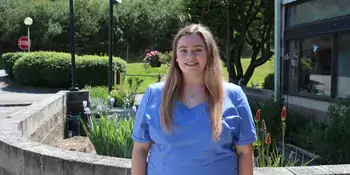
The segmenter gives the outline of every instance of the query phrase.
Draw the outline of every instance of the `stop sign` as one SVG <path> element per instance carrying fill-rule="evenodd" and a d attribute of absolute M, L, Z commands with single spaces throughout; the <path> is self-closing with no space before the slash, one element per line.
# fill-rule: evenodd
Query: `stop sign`
<path fill-rule="evenodd" d="M 30 42 L 27 36 L 23 36 L 19 38 L 18 41 L 18 45 L 20 49 L 24 50 L 28 50 L 28 49 L 30 46 Z"/>

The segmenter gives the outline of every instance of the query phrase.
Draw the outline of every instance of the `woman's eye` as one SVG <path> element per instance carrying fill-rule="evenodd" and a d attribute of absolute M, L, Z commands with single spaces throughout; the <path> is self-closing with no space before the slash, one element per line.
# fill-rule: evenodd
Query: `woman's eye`
<path fill-rule="evenodd" d="M 180 52 L 187 52 L 187 50 L 185 49 L 181 49 Z"/>
<path fill-rule="evenodd" d="M 197 52 L 201 52 L 203 50 L 199 48 L 194 50 Z"/>

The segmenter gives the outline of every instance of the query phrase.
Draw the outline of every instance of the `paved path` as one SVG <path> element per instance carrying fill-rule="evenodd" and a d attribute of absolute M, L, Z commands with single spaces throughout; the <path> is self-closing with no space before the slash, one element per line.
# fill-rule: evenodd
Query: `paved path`
<path fill-rule="evenodd" d="M 37 101 L 39 101 L 57 92 L 58 90 L 40 88 L 19 87 L 8 78 L 6 73 L 5 71 L 0 69 L 0 117 L 8 116 L 10 114 L 17 111 L 22 108 L 31 104 Z"/>

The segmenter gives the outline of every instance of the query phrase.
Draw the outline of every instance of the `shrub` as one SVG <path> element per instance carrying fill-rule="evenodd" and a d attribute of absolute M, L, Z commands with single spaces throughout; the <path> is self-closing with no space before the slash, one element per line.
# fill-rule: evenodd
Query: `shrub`
<path fill-rule="evenodd" d="M 14 76 L 17 82 L 24 85 L 38 86 L 55 87 L 69 87 L 71 80 L 71 58 L 70 54 L 66 53 L 52 52 L 38 52 L 25 55 L 22 58 L 18 59 L 13 67 L 14 72 Z M 108 84 L 108 57 L 104 57 L 88 55 L 83 56 L 76 56 L 76 70 L 77 84 L 79 87 L 83 87 L 86 85 L 90 85 L 95 86 L 104 85 Z M 114 58 L 113 63 L 113 69 L 122 73 L 126 71 L 126 63 L 119 58 Z"/>
<path fill-rule="evenodd" d="M 156 67 L 160 67 L 161 65 L 160 54 L 161 53 L 155 50 L 153 51 L 152 51 L 146 54 L 145 58 L 143 59 L 145 68 L 149 67 L 147 66 Z"/>
<path fill-rule="evenodd" d="M 267 89 L 274 90 L 274 73 L 270 73 L 265 77 L 263 85 L 263 89 Z"/>
<path fill-rule="evenodd" d="M 127 93 L 123 90 L 119 89 L 117 90 L 112 90 L 110 94 L 110 97 L 114 99 L 115 100 L 113 106 L 118 107 L 124 107 L 125 103 L 125 101 L 124 101 L 127 96 Z"/>
<path fill-rule="evenodd" d="M 160 53 L 159 55 L 161 64 L 169 64 L 172 58 L 172 52 L 170 51 L 168 52 Z"/>
<path fill-rule="evenodd" d="M 349 138 L 350 132 L 350 128 L 348 125 L 350 122 L 350 98 L 343 100 L 339 100 L 335 103 L 330 105 L 328 109 L 329 113 L 329 118 L 327 123 L 328 125 L 324 132 L 324 139 L 327 144 L 323 151 L 325 155 L 324 154 L 325 159 L 329 161 L 329 163 L 333 163 L 337 164 L 348 163 L 350 160 L 350 142 Z"/>
<path fill-rule="evenodd" d="M 3 54 L 1 59 L 2 65 L 1 67 L 5 70 L 8 75 L 12 77 L 13 75 L 13 67 L 16 61 L 20 58 L 30 53 L 26 52 L 9 52 L 4 54 Z"/>

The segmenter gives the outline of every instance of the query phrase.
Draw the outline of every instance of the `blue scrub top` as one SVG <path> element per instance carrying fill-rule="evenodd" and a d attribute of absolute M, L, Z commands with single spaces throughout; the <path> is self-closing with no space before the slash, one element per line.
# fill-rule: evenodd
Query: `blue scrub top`
<path fill-rule="evenodd" d="M 234 145 L 244 145 L 253 143 L 256 139 L 256 132 L 251 110 L 246 97 L 241 87 L 227 82 L 223 82 L 224 92 L 223 117 L 222 122 L 223 130 L 218 141 L 212 141 L 211 127 L 208 109 L 208 103 L 207 101 L 192 108 L 189 108 L 179 101 L 175 99 L 174 116 L 174 122 L 176 125 L 172 130 L 170 134 L 164 131 L 161 125 L 159 114 L 162 90 L 164 86 L 164 82 L 149 85 L 142 99 L 136 114 L 132 136 L 132 139 L 136 142 L 149 142 L 154 141 L 150 149 L 147 169 L 148 175 L 231 175 L 238 174 L 238 161 Z"/>

